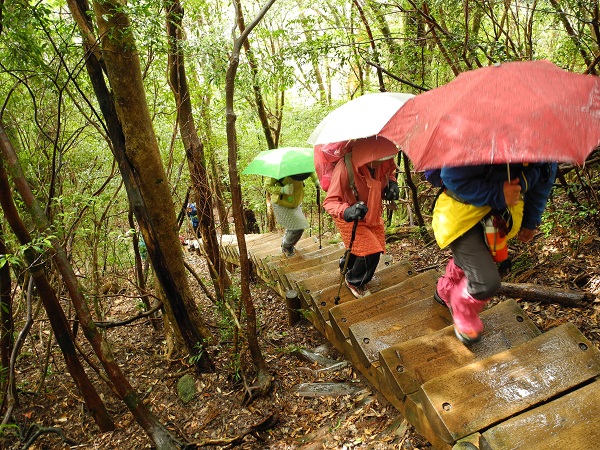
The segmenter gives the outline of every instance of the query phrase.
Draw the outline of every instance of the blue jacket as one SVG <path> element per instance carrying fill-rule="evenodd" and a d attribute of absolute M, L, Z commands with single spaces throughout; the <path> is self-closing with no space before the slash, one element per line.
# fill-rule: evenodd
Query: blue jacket
<path fill-rule="evenodd" d="M 445 187 L 451 191 L 462 201 L 477 206 L 489 206 L 494 210 L 504 210 L 506 206 L 503 191 L 503 185 L 509 178 L 507 165 L 502 164 L 490 165 L 455 167 L 441 168 L 441 177 Z M 557 163 L 533 163 L 529 164 L 510 164 L 510 179 L 519 177 L 524 204 L 522 228 L 535 229 L 540 225 L 542 216 L 547 200 L 556 177 Z"/>

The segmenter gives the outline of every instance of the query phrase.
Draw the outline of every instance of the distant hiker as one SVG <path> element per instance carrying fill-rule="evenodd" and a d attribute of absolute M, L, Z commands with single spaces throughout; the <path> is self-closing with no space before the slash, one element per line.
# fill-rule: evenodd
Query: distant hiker
<path fill-rule="evenodd" d="M 188 203 L 187 210 L 187 215 L 191 222 L 193 229 L 194 236 L 197 237 L 197 230 L 199 226 L 199 220 L 197 215 L 197 211 L 196 204 L 194 203 Z"/>
<path fill-rule="evenodd" d="M 281 250 L 285 256 L 290 257 L 295 254 L 295 245 L 300 239 L 304 231 L 309 225 L 307 220 L 302 210 L 302 203 L 304 196 L 304 180 L 310 178 L 314 183 L 317 189 L 321 188 L 316 172 L 292 175 L 279 180 L 270 177 L 265 179 L 265 188 L 271 195 L 272 205 L 276 220 L 281 226 L 285 228 L 285 232 L 282 241 Z"/>
<path fill-rule="evenodd" d="M 255 212 L 248 208 L 244 208 L 245 228 L 245 234 L 256 234 L 260 233 L 259 225 L 258 225 Z"/>
<path fill-rule="evenodd" d="M 534 232 L 541 222 L 541 218 L 556 176 L 557 163 L 534 163 L 528 164 L 506 164 L 442 168 L 440 173 L 445 191 L 438 197 L 434 209 L 432 223 L 434 234 L 440 248 L 450 247 L 453 256 L 447 264 L 445 275 L 439 279 L 434 297 L 437 301 L 449 307 L 453 317 L 456 336 L 466 345 L 478 342 L 485 327 L 478 315 L 501 286 L 501 279 L 496 263 L 507 256 L 506 248 L 496 249 L 493 241 L 488 244 L 485 227 L 493 228 L 487 232 L 492 241 L 517 236 L 520 241 L 527 242 L 533 238 Z"/>
<path fill-rule="evenodd" d="M 351 144 L 352 150 L 338 161 L 332 174 L 331 182 L 322 206 L 334 219 L 347 249 L 351 249 L 347 262 L 342 258 L 340 262 L 340 269 L 346 268 L 345 283 L 355 297 L 359 298 L 370 294 L 367 284 L 372 278 L 379 262 L 381 253 L 385 253 L 385 230 L 383 218 L 383 200 L 397 200 L 400 196 L 395 176 L 396 166 L 394 159 L 398 150 L 388 140 L 371 138 L 357 140 Z M 351 238 L 355 230 L 354 240 Z"/>

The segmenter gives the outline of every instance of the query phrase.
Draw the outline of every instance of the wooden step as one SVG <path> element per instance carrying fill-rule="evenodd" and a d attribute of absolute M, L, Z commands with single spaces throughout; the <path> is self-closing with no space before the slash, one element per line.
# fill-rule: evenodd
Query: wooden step
<path fill-rule="evenodd" d="M 598 420 L 600 416 L 600 381 L 596 381 L 566 395 L 510 419 L 484 432 L 480 441 L 480 449 L 485 450 L 543 450 L 552 449 L 559 450 L 563 449 L 576 450 L 597 450 L 600 446 L 600 428 Z"/>
<path fill-rule="evenodd" d="M 379 359 L 379 352 L 391 346 L 446 328 L 452 324 L 452 318 L 448 308 L 437 303 L 433 298 L 433 293 L 436 285 L 430 286 L 425 295 L 419 290 L 405 296 L 400 287 L 395 290 L 385 289 L 389 299 L 404 299 L 404 305 L 400 305 L 381 314 L 354 324 L 349 327 L 350 340 L 363 364 L 367 366 Z"/>
<path fill-rule="evenodd" d="M 407 278 L 399 284 L 387 288 L 377 293 L 379 295 L 371 295 L 362 299 L 358 299 L 334 306 L 329 309 L 329 316 L 333 329 L 340 340 L 349 339 L 349 327 L 356 323 L 373 317 L 380 314 L 405 305 L 408 297 L 413 296 L 419 299 L 431 294 L 435 288 L 439 274 L 433 270 L 432 270 Z M 395 295 L 383 295 L 390 288 Z"/>
<path fill-rule="evenodd" d="M 525 343 L 541 333 L 533 322 L 514 300 L 507 300 L 482 312 L 480 316 L 486 328 L 481 341 L 471 346 L 467 347 L 456 338 L 453 326 L 435 332 L 386 349 L 380 352 L 379 360 L 393 392 L 402 400 L 405 396 L 417 391 L 423 383 L 467 365 L 487 358 L 493 355 Z"/>
<path fill-rule="evenodd" d="M 379 295 L 379 292 L 391 286 L 397 285 L 408 278 L 415 275 L 415 273 L 410 263 L 404 261 L 387 265 L 380 263 L 371 282 L 368 284 L 371 295 L 358 299 L 355 298 L 344 283 L 339 270 L 339 265 L 337 268 L 337 278 L 334 284 L 312 293 L 310 298 L 313 304 L 318 317 L 323 323 L 329 320 L 329 310 L 336 305 L 336 299 L 339 293 L 339 305 L 355 300 L 363 301 L 372 296 Z"/>
<path fill-rule="evenodd" d="M 234 234 L 220 236 L 220 242 L 221 253 L 225 256 L 227 261 L 235 264 L 239 264 L 239 249 L 236 235 Z M 245 235 L 246 246 L 249 252 L 257 245 L 271 239 L 277 238 L 281 239 L 282 235 L 281 233 L 268 233 L 266 234 L 251 234 Z"/>
<path fill-rule="evenodd" d="M 449 443 L 500 422 L 525 410 L 566 392 L 600 375 L 600 351 L 588 341 L 572 323 L 565 323 L 517 347 L 497 354 L 426 382 L 421 387 L 424 410 L 432 427 L 441 438 Z"/>
<path fill-rule="evenodd" d="M 267 264 L 270 260 L 278 260 L 289 259 L 281 251 L 281 244 L 280 240 L 269 240 L 259 246 L 261 247 L 250 252 L 250 258 L 254 265 L 256 273 L 264 280 L 268 282 L 271 278 Z M 318 249 L 318 243 L 314 237 L 308 237 L 308 236 L 299 240 L 295 247 L 297 253 L 304 253 L 311 252 Z M 289 258 L 290 259 L 296 258 L 300 259 L 300 255 Z"/>
<path fill-rule="evenodd" d="M 278 291 L 284 297 L 286 292 L 291 289 L 298 291 L 296 283 L 290 283 L 289 278 L 290 274 L 308 269 L 313 269 L 323 264 L 327 264 L 339 258 L 339 255 L 345 251 L 336 246 L 330 245 L 331 246 L 309 252 L 298 252 L 294 257 L 288 258 L 284 257 L 278 258 L 274 258 L 264 263 L 263 278 L 270 278 L 272 283 L 276 285 Z M 305 306 L 303 307 L 308 307 L 308 303 L 305 302 L 303 296 L 299 295 L 301 301 Z"/>
<path fill-rule="evenodd" d="M 273 261 L 269 266 L 274 279 L 278 280 L 287 289 L 297 289 L 296 283 L 292 284 L 288 278 L 290 274 L 307 268 L 311 268 L 325 263 L 339 260 L 346 250 L 342 247 L 332 245 L 316 251 L 308 252 L 305 254 L 300 254 L 298 259 L 294 261 Z"/>
<path fill-rule="evenodd" d="M 337 261 L 331 261 L 322 265 L 307 269 L 305 273 L 292 273 L 288 278 L 291 284 L 295 284 L 298 288 L 299 294 L 304 297 L 307 302 L 311 302 L 310 297 L 314 294 L 330 286 L 339 284 L 340 280 L 339 260 Z M 383 266 L 387 266 L 393 263 L 383 260 Z M 412 265 L 410 270 L 412 271 Z"/>

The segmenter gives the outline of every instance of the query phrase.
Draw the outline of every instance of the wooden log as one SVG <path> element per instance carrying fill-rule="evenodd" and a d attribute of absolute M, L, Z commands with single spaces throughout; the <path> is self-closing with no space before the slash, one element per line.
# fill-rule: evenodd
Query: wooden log
<path fill-rule="evenodd" d="M 502 282 L 498 294 L 513 298 L 522 298 L 531 301 L 537 301 L 545 303 L 556 303 L 563 306 L 576 307 L 588 306 L 588 304 L 594 301 L 595 295 L 591 293 L 587 292 L 555 288 L 527 283 L 508 283 Z"/>
<path fill-rule="evenodd" d="M 297 290 L 290 289 L 285 292 L 287 310 L 288 312 L 288 322 L 291 327 L 302 319 L 302 315 L 300 311 L 300 302 Z"/>

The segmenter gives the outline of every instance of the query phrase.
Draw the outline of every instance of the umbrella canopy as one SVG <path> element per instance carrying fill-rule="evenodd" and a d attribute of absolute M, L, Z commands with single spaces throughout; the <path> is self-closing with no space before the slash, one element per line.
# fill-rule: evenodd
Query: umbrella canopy
<path fill-rule="evenodd" d="M 332 111 L 322 120 L 308 138 L 308 143 L 314 145 L 327 144 L 364 138 L 377 135 L 381 129 L 398 110 L 414 95 L 405 93 L 380 92 L 362 95 L 346 103 Z"/>
<path fill-rule="evenodd" d="M 314 152 L 312 148 L 290 147 L 283 147 L 277 149 L 261 151 L 250 163 L 244 170 L 242 174 L 256 174 L 271 177 L 277 179 L 281 179 L 291 175 L 306 173 L 311 173 L 315 171 L 314 158 Z"/>
<path fill-rule="evenodd" d="M 547 61 L 527 61 L 506 63 L 465 72 L 449 83 L 419 95 L 409 101 L 392 117 L 379 134 L 395 143 L 408 155 L 417 170 L 469 165 L 528 162 L 557 161 L 583 164 L 586 158 L 600 142 L 600 77 L 567 72 Z"/>

